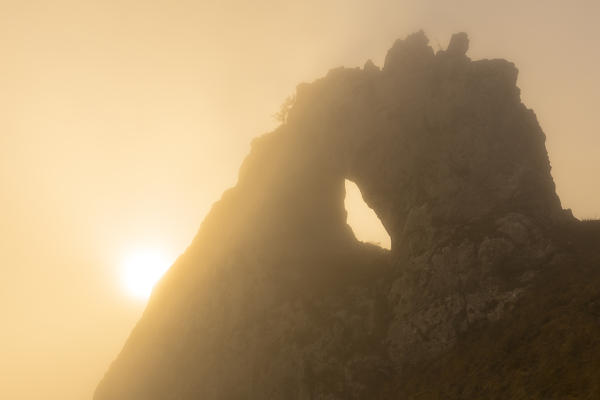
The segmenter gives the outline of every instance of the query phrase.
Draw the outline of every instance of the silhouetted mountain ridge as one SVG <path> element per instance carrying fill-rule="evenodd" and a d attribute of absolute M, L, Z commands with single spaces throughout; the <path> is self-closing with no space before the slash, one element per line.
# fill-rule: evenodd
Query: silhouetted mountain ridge
<path fill-rule="evenodd" d="M 361 69 L 337 68 L 313 83 L 299 85 L 293 105 L 286 111 L 285 122 L 273 132 L 257 138 L 242 165 L 236 186 L 225 192 L 204 221 L 195 239 L 157 286 L 143 316 L 96 391 L 95 400 L 204 399 L 553 398 L 597 398 L 600 394 L 600 284 L 599 259 L 600 229 L 595 221 L 581 223 L 562 209 L 552 180 L 544 135 L 533 112 L 521 104 L 515 65 L 503 60 L 470 60 L 466 55 L 469 40 L 463 32 L 453 36 L 447 50 L 434 53 L 422 31 L 394 43 L 381 70 L 370 61 Z M 392 238 L 391 252 L 357 241 L 346 223 L 344 179 L 354 180 Z"/>

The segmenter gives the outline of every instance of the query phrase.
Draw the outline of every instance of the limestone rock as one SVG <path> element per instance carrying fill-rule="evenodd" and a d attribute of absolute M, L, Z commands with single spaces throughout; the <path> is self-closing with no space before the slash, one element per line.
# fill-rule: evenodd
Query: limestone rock
<path fill-rule="evenodd" d="M 363 68 L 364 71 L 367 72 L 371 72 L 373 73 L 380 72 L 380 69 L 374 64 L 372 60 L 368 59 Z"/>
<path fill-rule="evenodd" d="M 469 41 L 468 36 L 465 32 L 461 32 L 453 35 L 448 46 L 447 50 L 447 54 L 455 56 L 463 56 L 467 53 L 469 46 Z"/>
<path fill-rule="evenodd" d="M 387 72 L 402 71 L 406 72 L 408 71 L 421 69 L 431 64 L 434 54 L 433 50 L 428 45 L 429 41 L 422 30 L 409 36 L 403 40 L 397 40 L 387 54 L 385 60 L 384 66 L 383 70 Z"/>
<path fill-rule="evenodd" d="M 387 399 L 431 391 L 419 386 L 430 375 L 418 365 L 448 365 L 451 371 L 463 365 L 450 355 L 481 342 L 480 349 L 495 348 L 496 342 L 478 333 L 512 318 L 513 313 L 540 299 L 523 304 L 539 282 L 552 282 L 547 274 L 568 262 L 574 272 L 581 259 L 571 239 L 579 225 L 569 219 L 569 229 L 552 180 L 544 135 L 533 112 L 520 103 L 516 66 L 504 60 L 472 61 L 463 56 L 469 47 L 466 34 L 454 34 L 447 51 L 434 54 L 423 31 L 393 43 L 381 72 L 369 61 L 363 69 L 337 68 L 313 83 L 300 85 L 285 122 L 273 132 L 257 138 L 242 165 L 236 186 L 225 192 L 203 222 L 195 239 L 155 288 L 146 311 L 95 392 L 95 400 L 222 399 Z M 391 252 L 356 241 L 346 221 L 344 179 L 354 180 L 392 238 Z M 551 302 L 522 318 L 528 322 L 560 306 Z M 475 377 L 457 377 L 465 389 L 487 387 Z M 589 239 L 599 230 L 592 226 L 584 234 L 587 252 L 599 249 Z M 522 395 L 518 379 L 504 370 L 505 383 Z M 467 353 L 483 371 L 490 362 Z M 561 359 L 578 356 L 578 349 L 565 351 Z M 587 324 L 584 332 L 599 332 Z M 594 289 L 580 292 L 593 297 Z M 597 310 L 594 305 L 580 310 Z M 480 398 L 500 397 L 495 393 Z"/>

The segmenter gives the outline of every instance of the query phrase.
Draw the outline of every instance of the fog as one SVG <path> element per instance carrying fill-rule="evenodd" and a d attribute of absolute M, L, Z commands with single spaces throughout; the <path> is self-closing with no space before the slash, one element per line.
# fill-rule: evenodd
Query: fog
<path fill-rule="evenodd" d="M 187 247 L 212 203 L 236 181 L 237 171 L 252 138 L 276 127 L 274 115 L 299 82 L 315 80 L 335 66 L 361 67 L 368 58 L 380 65 L 393 40 L 423 28 L 435 49 L 445 48 L 452 32 L 467 31 L 471 39 L 470 58 L 505 58 L 517 64 L 523 101 L 535 111 L 546 134 L 553 174 L 563 206 L 580 218 L 600 218 L 599 112 L 600 96 L 598 3 L 593 1 L 503 1 L 382 1 L 378 2 L 176 1 L 0 1 L 0 312 L 0 399 L 90 399 L 94 388 L 118 352 L 145 305 L 127 294 L 119 282 L 120 264 L 130 250 L 139 246 L 158 248 L 172 260 Z"/>

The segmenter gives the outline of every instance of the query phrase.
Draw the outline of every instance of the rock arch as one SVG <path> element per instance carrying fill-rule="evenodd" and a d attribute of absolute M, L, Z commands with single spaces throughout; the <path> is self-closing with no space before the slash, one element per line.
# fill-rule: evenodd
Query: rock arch
<path fill-rule="evenodd" d="M 524 280 L 540 262 L 554 252 L 545 231 L 564 217 L 555 192 L 542 132 L 534 115 L 520 102 L 516 67 L 505 60 L 471 61 L 465 54 L 469 45 L 465 34 L 455 34 L 447 51 L 432 52 L 422 31 L 392 45 L 382 70 L 368 62 L 363 68 L 331 70 L 323 79 L 298 86 L 295 101 L 283 126 L 254 140 L 250 153 L 242 164 L 236 186 L 224 193 L 202 224 L 196 238 L 155 289 L 146 312 L 98 388 L 94 399 L 181 399 L 264 398 L 308 399 L 320 396 L 334 398 L 376 398 L 384 395 L 391 376 L 400 377 L 403 365 L 441 353 L 473 322 L 500 317 L 503 309 L 521 293 Z M 391 255 L 357 243 L 345 222 L 344 179 L 356 181 L 367 204 L 376 212 L 392 239 Z"/>

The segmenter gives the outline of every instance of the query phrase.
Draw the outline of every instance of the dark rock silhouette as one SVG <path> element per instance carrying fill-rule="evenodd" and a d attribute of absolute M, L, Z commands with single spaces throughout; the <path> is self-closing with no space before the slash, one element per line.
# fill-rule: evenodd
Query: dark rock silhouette
<path fill-rule="evenodd" d="M 393 44 L 381 70 L 369 61 L 363 69 L 337 68 L 313 83 L 298 85 L 294 104 L 279 129 L 256 139 L 240 170 L 238 183 L 213 206 L 192 243 L 156 287 L 145 313 L 97 389 L 95 400 L 209 399 L 544 398 L 581 398 L 600 393 L 600 320 L 599 227 L 594 222 L 580 223 L 561 208 L 550 172 L 544 136 L 533 112 L 521 104 L 515 65 L 503 60 L 471 60 L 465 55 L 469 42 L 465 33 L 454 34 L 447 50 L 435 54 L 421 31 Z M 347 225 L 344 204 L 344 179 L 355 181 L 393 239 L 391 252 L 357 241 Z"/>
<path fill-rule="evenodd" d="M 467 34 L 463 32 L 459 32 L 461 33 L 454 34 L 451 39 L 447 50 L 448 54 L 453 55 L 466 55 L 469 47 L 469 40 Z"/>

